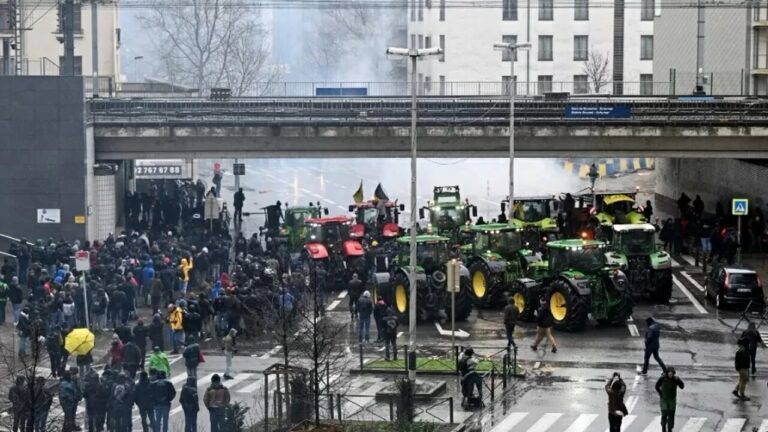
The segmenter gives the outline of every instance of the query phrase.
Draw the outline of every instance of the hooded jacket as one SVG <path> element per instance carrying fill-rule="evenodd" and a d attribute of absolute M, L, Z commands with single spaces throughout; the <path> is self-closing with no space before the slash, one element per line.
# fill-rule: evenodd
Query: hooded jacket
<path fill-rule="evenodd" d="M 225 352 L 234 353 L 236 340 L 235 338 L 237 334 L 237 329 L 233 328 L 229 330 L 229 334 L 223 338 L 223 348 Z"/>
<path fill-rule="evenodd" d="M 164 352 L 160 351 L 158 352 L 154 352 L 150 357 L 147 365 L 148 369 L 153 369 L 165 372 L 166 376 L 170 374 L 170 364 L 167 356 Z"/>
<path fill-rule="evenodd" d="M 176 306 L 170 314 L 168 318 L 169 323 L 173 331 L 183 331 L 183 312 L 181 306 Z"/>
<path fill-rule="evenodd" d="M 190 258 L 189 262 L 186 258 L 182 258 L 180 263 L 179 268 L 180 269 L 182 274 L 181 278 L 184 282 L 188 282 L 189 280 L 189 271 L 193 268 L 193 264 Z"/>
<path fill-rule="evenodd" d="M 195 378 L 189 377 L 186 382 L 181 391 L 180 395 L 179 402 L 185 412 L 199 412 L 199 400 L 196 382 Z"/>
<path fill-rule="evenodd" d="M 358 312 L 361 318 L 370 318 L 373 311 L 373 303 L 370 296 L 370 294 L 367 290 L 358 301 L 357 308 L 358 308 Z"/>
<path fill-rule="evenodd" d="M 229 390 L 220 383 L 212 383 L 210 387 L 206 391 L 204 397 L 204 405 L 209 409 L 226 407 L 230 401 L 230 397 Z"/>

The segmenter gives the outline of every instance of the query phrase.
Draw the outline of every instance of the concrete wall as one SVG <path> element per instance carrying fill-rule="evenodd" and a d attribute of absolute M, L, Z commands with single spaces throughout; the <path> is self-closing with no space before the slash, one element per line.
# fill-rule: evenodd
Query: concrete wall
<path fill-rule="evenodd" d="M 701 195 L 707 210 L 713 212 L 717 201 L 721 202 L 729 210 L 731 197 L 746 197 L 751 199 L 751 207 L 758 206 L 764 207 L 766 203 L 765 185 L 768 180 L 768 167 L 733 159 L 675 159 L 661 158 L 656 160 L 656 193 L 665 197 L 677 199 L 683 191 L 692 198 L 697 194 Z"/>
<path fill-rule="evenodd" d="M 76 77 L 0 77 L 0 178 L 0 233 L 30 239 L 46 237 L 63 238 L 69 240 L 85 238 L 85 224 L 75 224 L 74 216 L 86 214 L 86 142 L 84 118 L 83 80 Z M 37 209 L 57 208 L 61 210 L 61 224 L 37 224 Z"/>

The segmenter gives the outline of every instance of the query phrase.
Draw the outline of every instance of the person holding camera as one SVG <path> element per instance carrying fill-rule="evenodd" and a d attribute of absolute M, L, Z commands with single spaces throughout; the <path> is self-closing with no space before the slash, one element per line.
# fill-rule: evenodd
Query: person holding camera
<path fill-rule="evenodd" d="M 608 410 L 609 432 L 621 432 L 621 428 L 623 417 L 627 415 L 628 411 L 624 403 L 624 396 L 626 392 L 626 386 L 618 372 L 614 372 L 612 377 L 608 381 L 605 386 L 605 389 L 608 396 Z"/>
<path fill-rule="evenodd" d="M 225 355 L 226 367 L 224 375 L 224 380 L 234 379 L 231 375 L 231 369 L 232 361 L 233 357 L 236 352 L 235 348 L 237 331 L 235 328 L 231 328 L 228 335 L 223 338 L 223 350 Z"/>
<path fill-rule="evenodd" d="M 676 375 L 676 371 L 673 367 L 669 367 L 657 382 L 655 388 L 660 397 L 660 404 L 662 432 L 672 432 L 674 425 L 674 421 L 676 405 L 677 388 L 684 389 L 684 382 Z"/>

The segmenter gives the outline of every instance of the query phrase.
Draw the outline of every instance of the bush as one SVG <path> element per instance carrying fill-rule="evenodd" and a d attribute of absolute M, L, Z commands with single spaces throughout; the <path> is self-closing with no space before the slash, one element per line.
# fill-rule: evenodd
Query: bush
<path fill-rule="evenodd" d="M 396 401 L 397 423 L 398 427 L 404 427 L 405 425 L 413 423 L 415 408 L 415 383 L 406 378 L 398 378 L 396 381 L 396 387 L 398 391 L 398 400 Z"/>
<path fill-rule="evenodd" d="M 244 432 L 245 430 L 246 414 L 250 407 L 243 406 L 240 402 L 236 402 L 228 405 L 225 409 L 225 415 L 223 432 Z"/>

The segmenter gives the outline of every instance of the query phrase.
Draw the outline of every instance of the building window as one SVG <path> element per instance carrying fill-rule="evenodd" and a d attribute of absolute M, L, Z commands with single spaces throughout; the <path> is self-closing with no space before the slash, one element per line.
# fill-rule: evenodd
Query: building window
<path fill-rule="evenodd" d="M 553 59 L 552 46 L 553 36 L 549 35 L 540 35 L 538 39 L 538 61 L 552 61 Z"/>
<path fill-rule="evenodd" d="M 589 84 L 587 75 L 573 75 L 573 94 L 585 94 L 589 92 Z"/>
<path fill-rule="evenodd" d="M 646 21 L 651 21 L 654 19 L 655 7 L 655 0 L 641 0 L 641 20 Z"/>
<path fill-rule="evenodd" d="M 502 35 L 502 42 L 506 43 L 513 44 L 513 45 L 517 43 L 517 35 Z M 510 61 L 510 50 L 502 50 L 502 62 L 506 62 Z M 515 61 L 518 60 L 517 56 L 517 52 L 518 51 L 514 50 Z"/>
<path fill-rule="evenodd" d="M 82 76 L 82 56 L 75 56 L 74 61 L 74 75 L 78 76 Z M 63 69 L 64 63 L 64 57 L 60 55 L 59 60 L 60 69 L 64 70 Z"/>
<path fill-rule="evenodd" d="M 439 13 L 439 21 L 445 21 L 445 18 L 446 0 L 440 0 Z"/>
<path fill-rule="evenodd" d="M 424 39 L 423 35 L 418 35 L 418 49 L 420 49 L 424 48 Z"/>
<path fill-rule="evenodd" d="M 640 74 L 640 95 L 653 95 L 653 74 Z"/>
<path fill-rule="evenodd" d="M 440 35 L 439 38 L 440 47 L 442 51 L 442 52 L 439 59 L 440 62 L 445 62 L 445 35 Z"/>
<path fill-rule="evenodd" d="M 509 95 L 510 83 L 510 76 L 506 75 L 504 75 L 503 77 L 502 75 L 503 92 L 505 95 Z M 517 76 L 515 76 L 511 86 L 515 91 L 515 95 L 516 94 L 518 93 L 516 88 L 517 86 Z"/>
<path fill-rule="evenodd" d="M 574 61 L 586 61 L 588 58 L 588 35 L 575 35 L 574 38 Z"/>
<path fill-rule="evenodd" d="M 412 22 L 416 20 L 416 1 L 418 0 L 411 0 L 410 2 L 409 0 L 410 8 L 410 21 L 412 21 Z"/>
<path fill-rule="evenodd" d="M 517 21 L 517 9 L 518 7 L 517 0 L 503 0 L 502 8 L 503 10 L 503 21 Z"/>
<path fill-rule="evenodd" d="M 418 76 L 417 86 L 418 86 L 417 90 L 417 94 L 423 94 L 424 92 L 424 77 L 423 73 L 419 73 Z"/>
<path fill-rule="evenodd" d="M 539 21 L 549 21 L 553 20 L 553 0 L 539 0 Z"/>
<path fill-rule="evenodd" d="M 431 87 L 432 81 L 430 76 L 426 76 L 424 81 L 425 93 L 427 93 L 427 94 L 431 93 Z"/>
<path fill-rule="evenodd" d="M 446 93 L 446 78 L 444 75 L 440 75 L 439 78 L 439 94 L 443 97 Z"/>
<path fill-rule="evenodd" d="M 552 88 L 553 76 L 551 75 L 538 75 L 538 94 L 543 95 L 543 94 L 552 92 Z"/>
<path fill-rule="evenodd" d="M 77 33 L 82 33 L 82 12 L 81 3 L 75 3 L 74 6 L 74 31 Z M 64 6 L 62 3 L 58 8 L 58 33 L 62 33 L 64 28 L 63 24 L 64 14 Z"/>
<path fill-rule="evenodd" d="M 589 20 L 589 0 L 575 0 L 574 7 L 574 20 L 581 21 L 585 20 Z"/>
<path fill-rule="evenodd" d="M 410 37 L 410 45 L 411 49 L 415 49 L 417 48 L 416 43 L 416 36 L 415 34 L 411 34 Z"/>
<path fill-rule="evenodd" d="M 432 0 L 425 0 L 426 8 L 430 10 L 431 10 L 432 6 Z"/>
<path fill-rule="evenodd" d="M 417 0 L 418 2 L 418 21 L 423 21 L 424 15 L 424 11 L 423 6 L 424 8 L 423 1 L 425 0 Z"/>
<path fill-rule="evenodd" d="M 653 35 L 641 35 L 640 60 L 653 60 Z"/>
<path fill-rule="evenodd" d="M 432 47 L 431 38 L 430 36 L 426 36 L 425 39 L 425 48 L 430 48 Z"/>

